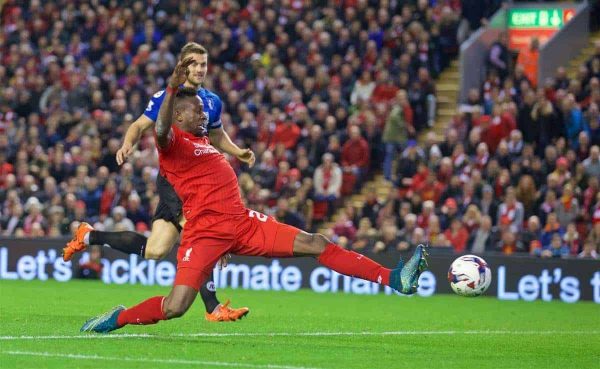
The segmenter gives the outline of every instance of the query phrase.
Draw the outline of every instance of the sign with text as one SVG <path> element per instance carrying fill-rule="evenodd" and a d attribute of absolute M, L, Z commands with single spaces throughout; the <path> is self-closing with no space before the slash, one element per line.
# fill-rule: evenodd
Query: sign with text
<path fill-rule="evenodd" d="M 564 17 L 570 15 L 572 17 L 573 9 L 552 8 L 534 9 L 513 8 L 508 10 L 508 28 L 561 28 L 566 22 Z"/>
<path fill-rule="evenodd" d="M 508 10 L 507 25 L 509 36 L 509 48 L 519 50 L 529 47 L 532 38 L 537 37 L 540 42 L 540 46 L 544 45 L 554 34 L 572 19 L 575 14 L 575 9 L 571 8 L 513 8 Z"/>
<path fill-rule="evenodd" d="M 542 259 L 526 257 L 490 255 L 482 255 L 491 267 L 493 278 L 492 283 L 486 294 L 502 300 L 549 301 L 555 300 L 571 303 L 586 300 L 600 304 L 600 260 L 584 260 Z M 309 288 L 318 293 L 337 292 L 360 294 L 397 294 L 390 288 L 363 280 L 342 275 L 320 265 L 312 258 L 280 259 L 269 259 L 254 257 L 233 257 L 227 268 L 214 270 L 215 286 L 259 290 L 295 291 L 301 288 Z M 87 251 L 78 255 L 78 259 L 71 262 L 63 262 L 59 252 L 67 240 L 30 240 L 0 239 L 0 280 L 44 280 L 53 279 L 65 283 L 77 275 L 79 263 L 87 261 L 89 257 Z M 126 255 L 105 247 L 102 261 L 103 267 L 101 278 L 104 283 L 171 286 L 176 274 L 175 249 L 165 261 L 143 260 L 136 255 Z M 417 294 L 426 297 L 439 293 L 452 293 L 447 279 L 448 267 L 457 256 L 432 249 L 428 270 L 421 275 Z M 368 255 L 388 268 L 394 266 L 401 254 L 395 253 Z"/>

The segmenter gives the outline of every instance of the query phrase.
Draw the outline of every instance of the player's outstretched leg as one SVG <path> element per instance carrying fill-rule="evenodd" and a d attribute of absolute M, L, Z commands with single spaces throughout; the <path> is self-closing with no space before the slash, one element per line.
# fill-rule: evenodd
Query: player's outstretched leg
<path fill-rule="evenodd" d="M 63 250 L 63 261 L 69 261 L 75 253 L 83 251 L 90 245 L 98 245 L 107 246 L 123 252 L 127 254 L 136 254 L 145 258 L 144 252 L 148 238 L 142 235 L 132 231 L 114 232 L 107 232 L 97 231 L 89 224 L 85 222 L 81 222 L 76 231 L 72 240 L 68 242 Z"/>
<path fill-rule="evenodd" d="M 155 219 L 152 224 L 152 232 L 146 244 L 145 255 L 146 259 L 161 259 L 169 253 L 172 247 L 178 241 L 180 229 L 173 222 L 162 219 Z M 245 307 L 236 309 L 229 307 L 228 303 L 221 305 L 216 295 L 216 291 L 211 273 L 209 280 L 200 286 L 200 294 L 206 309 L 205 319 L 209 321 L 221 322 L 228 321 L 235 321 L 248 314 L 249 309 Z M 183 227 L 185 220 L 181 217 L 179 224 Z"/>
<path fill-rule="evenodd" d="M 148 299 L 137 305 L 127 309 L 123 306 L 118 306 L 103 314 L 89 320 L 82 326 L 81 331 L 86 332 L 106 333 L 121 328 L 126 325 L 132 324 L 141 325 L 149 325 L 157 323 L 162 320 L 166 320 L 176 318 L 182 316 L 189 308 L 192 304 L 198 292 L 194 288 L 183 285 L 176 285 L 168 296 L 156 296 Z"/>
<path fill-rule="evenodd" d="M 428 254 L 424 245 L 419 244 L 409 260 L 405 265 L 401 259 L 396 268 L 391 270 L 390 277 L 389 286 L 405 294 L 413 294 L 417 291 L 418 285 L 418 281 L 420 274 L 428 267 L 426 257 Z"/>
<path fill-rule="evenodd" d="M 117 323 L 117 319 L 119 315 L 125 308 L 122 304 L 113 308 L 107 312 L 92 318 L 86 321 L 79 331 L 86 332 L 107 333 L 111 331 L 119 328 Z"/>
<path fill-rule="evenodd" d="M 85 222 L 81 222 L 76 230 L 72 240 L 68 242 L 64 248 L 62 256 L 64 261 L 69 261 L 76 252 L 82 251 L 86 249 L 87 245 L 84 241 L 87 234 L 94 229 L 91 225 Z"/>
<path fill-rule="evenodd" d="M 97 231 L 88 223 L 82 222 L 77 229 L 72 240 L 68 242 L 66 246 L 63 250 L 63 259 L 66 261 L 70 260 L 75 253 L 85 250 L 87 246 L 94 245 L 99 245 L 109 247 L 127 254 L 134 254 L 147 259 L 158 260 L 166 257 L 179 237 L 179 231 L 173 223 L 160 219 L 156 219 L 152 225 L 152 232 L 149 239 L 141 234 L 132 231 L 110 232 Z"/>
<path fill-rule="evenodd" d="M 352 276 L 389 286 L 404 294 L 412 294 L 416 292 L 418 278 L 427 266 L 426 259 L 426 253 L 423 245 L 419 245 L 410 260 L 405 265 L 401 262 L 395 269 L 388 269 L 364 255 L 340 247 L 329 241 L 323 234 L 312 234 L 301 232 L 295 237 L 293 249 L 296 256 L 305 256 L 309 255 L 316 256 L 318 261 L 323 265 L 341 274 Z"/>
<path fill-rule="evenodd" d="M 135 254 L 147 259 L 159 260 L 166 256 L 179 237 L 179 230 L 172 223 L 160 219 L 154 221 L 152 227 L 152 235 L 148 238 L 138 233 L 130 231 L 110 232 L 97 231 L 88 223 L 82 222 L 77 229 L 72 240 L 68 242 L 63 251 L 63 258 L 66 262 L 71 259 L 75 253 L 83 251 L 90 245 L 103 245 L 127 254 Z M 211 273 L 210 280 L 203 284 L 200 291 L 201 296 L 206 308 L 205 319 L 209 321 L 217 322 L 236 321 L 246 316 L 249 312 L 248 307 L 234 308 L 229 306 L 229 301 L 223 304 L 220 303 L 216 295 L 216 291 Z"/>

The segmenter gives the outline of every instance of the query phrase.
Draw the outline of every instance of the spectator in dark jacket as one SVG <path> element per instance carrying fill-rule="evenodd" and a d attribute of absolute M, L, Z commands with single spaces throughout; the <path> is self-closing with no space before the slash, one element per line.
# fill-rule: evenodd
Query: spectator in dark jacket
<path fill-rule="evenodd" d="M 481 254 L 484 252 L 493 250 L 495 245 L 497 242 L 497 236 L 493 228 L 491 216 L 487 215 L 482 217 L 480 226 L 476 231 L 471 234 L 467 242 L 467 248 L 470 253 L 477 254 Z"/>

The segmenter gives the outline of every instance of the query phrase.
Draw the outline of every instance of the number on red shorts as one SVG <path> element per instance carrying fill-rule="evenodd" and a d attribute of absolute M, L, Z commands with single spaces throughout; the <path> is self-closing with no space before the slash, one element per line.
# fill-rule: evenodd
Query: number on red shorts
<path fill-rule="evenodd" d="M 249 213 L 249 217 L 253 218 L 257 218 L 258 220 L 262 222 L 266 222 L 268 218 L 268 216 L 254 210 L 250 210 Z"/>

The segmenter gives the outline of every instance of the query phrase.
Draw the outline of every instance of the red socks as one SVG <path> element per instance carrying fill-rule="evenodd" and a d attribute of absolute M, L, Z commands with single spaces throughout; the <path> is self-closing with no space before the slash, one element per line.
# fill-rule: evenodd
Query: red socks
<path fill-rule="evenodd" d="M 330 242 L 317 260 L 323 265 L 341 274 L 356 277 L 381 284 L 385 285 L 389 285 L 390 270 L 377 263 L 364 255 L 344 249 Z M 117 318 L 117 323 L 119 327 L 129 324 L 150 325 L 166 319 L 162 306 L 165 296 L 155 296 L 144 301 L 137 305 L 122 311 Z"/>
<path fill-rule="evenodd" d="M 162 308 L 162 304 L 165 297 L 163 296 L 155 296 L 144 301 L 137 305 L 122 311 L 117 318 L 117 324 L 121 327 L 128 324 L 134 324 L 145 325 L 154 324 L 159 321 L 167 319 Z"/>
<path fill-rule="evenodd" d="M 389 285 L 389 278 L 391 270 L 386 268 L 367 257 L 353 251 L 346 250 L 330 242 L 317 260 L 323 265 L 341 274 L 356 277 L 385 285 Z"/>

